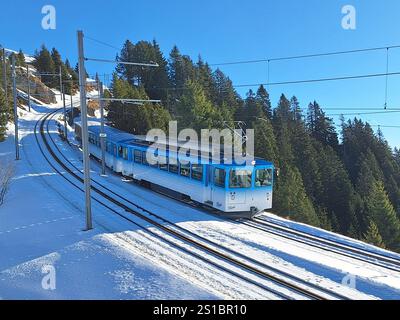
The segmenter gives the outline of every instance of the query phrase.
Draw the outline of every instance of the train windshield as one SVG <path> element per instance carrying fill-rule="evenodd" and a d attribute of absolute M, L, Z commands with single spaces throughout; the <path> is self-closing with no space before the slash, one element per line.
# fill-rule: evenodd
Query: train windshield
<path fill-rule="evenodd" d="M 272 169 L 258 169 L 257 171 L 256 169 L 255 182 L 255 186 L 258 187 L 272 186 L 272 182 L 273 178 L 272 173 Z"/>
<path fill-rule="evenodd" d="M 251 187 L 252 174 L 252 170 L 245 170 L 243 169 L 237 170 L 234 169 L 230 171 L 229 183 L 229 187 L 232 188 L 247 188 Z"/>

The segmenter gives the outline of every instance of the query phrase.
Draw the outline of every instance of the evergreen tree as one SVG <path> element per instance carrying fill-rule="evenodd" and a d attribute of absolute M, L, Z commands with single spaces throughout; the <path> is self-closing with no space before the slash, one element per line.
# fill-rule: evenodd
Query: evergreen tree
<path fill-rule="evenodd" d="M 158 128 L 164 130 L 168 129 L 168 123 L 170 119 L 169 113 L 160 105 L 148 103 L 144 103 L 139 105 L 125 104 L 117 101 L 113 101 L 107 106 L 108 113 L 107 118 L 113 126 L 121 130 L 136 134 L 145 135 L 151 128 Z M 137 87 L 133 86 L 127 81 L 118 77 L 117 73 L 114 73 L 111 89 L 113 96 L 117 98 L 134 99 L 140 99 L 147 100 L 149 99 L 143 87 Z"/>
<path fill-rule="evenodd" d="M 261 84 L 256 93 L 256 101 L 262 106 L 262 110 L 263 110 L 266 117 L 271 120 L 272 118 L 272 108 L 269 95 L 267 91 L 262 84 Z"/>
<path fill-rule="evenodd" d="M 310 103 L 308 108 L 307 123 L 312 136 L 322 143 L 330 146 L 336 149 L 338 146 L 338 137 L 332 119 L 325 116 L 325 114 L 318 104 L 315 100 L 313 103 Z"/>
<path fill-rule="evenodd" d="M 385 190 L 384 185 L 381 181 L 377 181 L 372 186 L 368 197 L 366 200 L 366 208 L 368 216 L 377 226 L 380 234 L 387 247 L 394 250 L 400 250 L 400 222 Z"/>
<path fill-rule="evenodd" d="M 220 69 L 216 69 L 212 75 L 213 80 L 213 84 L 212 88 L 214 89 L 213 97 L 211 97 L 215 105 L 220 106 L 226 105 L 230 110 L 232 115 L 242 103 L 241 98 L 235 90 L 233 86 L 232 82 Z"/>
<path fill-rule="evenodd" d="M 22 67 L 26 67 L 25 58 L 25 56 L 21 49 L 20 49 L 17 55 L 16 56 L 16 63 L 17 65 Z"/>
<path fill-rule="evenodd" d="M 117 60 L 144 63 L 157 63 L 159 67 L 145 67 L 132 65 L 120 64 L 117 67 L 117 71 L 119 75 L 133 85 L 139 86 L 143 86 L 150 99 L 161 99 L 165 101 L 167 98 L 167 93 L 166 89 L 170 86 L 167 67 L 168 64 L 161 51 L 157 42 L 140 41 L 135 44 L 127 40 L 124 45 Z"/>
<path fill-rule="evenodd" d="M 293 120 L 297 121 L 301 121 L 302 119 L 302 110 L 301 110 L 299 102 L 296 96 L 293 96 L 290 101 L 291 109 L 292 114 L 293 112 Z"/>
<path fill-rule="evenodd" d="M 382 248 L 385 248 L 385 245 L 381 236 L 379 233 L 379 231 L 377 225 L 372 221 L 371 220 L 367 231 L 364 235 L 364 239 L 363 240 L 368 243 Z"/>
<path fill-rule="evenodd" d="M 320 224 L 318 217 L 310 200 L 307 196 L 302 181 L 301 175 L 298 169 L 286 164 L 282 165 L 276 186 L 274 208 L 280 214 L 296 221 L 302 222 L 316 226 Z"/>
<path fill-rule="evenodd" d="M 52 57 L 50 53 L 44 45 L 43 44 L 40 50 L 41 51 L 36 51 L 35 54 L 35 59 L 34 63 L 33 63 L 38 72 L 44 74 L 42 73 L 55 74 L 56 72 L 56 68 Z M 54 79 L 54 76 L 47 75 L 42 75 L 41 78 L 43 83 L 50 87 L 54 88 L 57 85 Z"/>
<path fill-rule="evenodd" d="M 178 125 L 182 128 L 192 128 L 200 132 L 201 129 L 209 129 L 221 127 L 221 119 L 220 115 L 209 99 L 207 97 L 202 86 L 197 82 L 189 80 L 185 85 L 185 89 L 178 103 L 177 108 Z"/>
<path fill-rule="evenodd" d="M 255 156 L 261 157 L 267 160 L 273 162 L 278 167 L 278 152 L 275 138 L 271 121 L 267 118 L 260 118 L 255 121 L 253 126 L 255 139 L 254 145 L 255 151 Z"/>

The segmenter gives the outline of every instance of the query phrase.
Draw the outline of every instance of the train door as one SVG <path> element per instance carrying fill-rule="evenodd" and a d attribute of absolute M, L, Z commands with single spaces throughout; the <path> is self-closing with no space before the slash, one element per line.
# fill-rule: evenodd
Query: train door
<path fill-rule="evenodd" d="M 205 182 L 206 190 L 206 200 L 205 202 L 212 205 L 213 203 L 213 185 L 212 180 L 213 182 L 213 167 L 209 165 L 207 165 L 205 166 L 206 170 L 206 174 L 205 176 L 206 184 Z"/>

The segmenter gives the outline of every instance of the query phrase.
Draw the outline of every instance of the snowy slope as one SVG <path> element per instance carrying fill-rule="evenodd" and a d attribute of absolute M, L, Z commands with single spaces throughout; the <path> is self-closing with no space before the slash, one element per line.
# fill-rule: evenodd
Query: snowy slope
<path fill-rule="evenodd" d="M 95 229 L 89 232 L 82 232 L 84 220 L 82 194 L 53 172 L 40 153 L 33 134 L 33 128 L 37 119 L 44 113 L 58 106 L 36 106 L 31 114 L 25 113 L 20 120 L 21 130 L 22 160 L 18 162 L 16 175 L 4 206 L 0 207 L 0 251 L 2 255 L 0 262 L 0 297 L 7 298 L 135 298 L 141 299 L 184 298 L 278 299 L 277 297 L 200 261 L 123 220 L 94 202 L 93 209 Z M 327 288 L 333 288 L 337 291 L 357 299 L 373 298 L 400 299 L 400 276 L 396 272 L 328 252 L 256 230 L 238 222 L 226 221 L 147 190 L 125 181 L 109 172 L 107 177 L 99 177 L 99 164 L 92 162 L 92 178 L 105 184 L 118 193 L 188 230 L 196 233 L 218 244 Z M 365 246 L 361 243 L 338 235 L 285 220 L 269 214 L 269 218 L 319 236 L 328 237 Z M 56 124 L 52 123 L 53 138 L 64 155 L 78 167 L 82 167 L 80 150 L 61 141 L 56 133 Z M 52 292 L 41 289 L 41 267 L 45 264 L 55 265 L 57 273 L 57 289 Z M 4 143 L 0 144 L 0 156 L 13 158 L 12 136 Z M 350 288 L 342 284 L 342 280 L 350 274 L 354 276 L 356 288 Z M 159 232 L 150 226 L 146 226 L 148 230 Z"/>

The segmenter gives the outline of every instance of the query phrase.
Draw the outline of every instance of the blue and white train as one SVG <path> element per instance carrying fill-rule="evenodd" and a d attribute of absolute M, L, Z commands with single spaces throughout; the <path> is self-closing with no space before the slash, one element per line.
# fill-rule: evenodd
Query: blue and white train
<path fill-rule="evenodd" d="M 119 130 L 109 126 L 104 126 L 106 151 L 105 156 L 106 166 L 115 172 L 131 178 L 154 190 L 182 200 L 189 200 L 216 210 L 220 213 L 233 218 L 251 217 L 256 214 L 272 207 L 274 167 L 272 163 L 265 160 L 256 158 L 251 165 L 245 164 L 241 165 L 220 163 L 220 164 L 205 163 L 196 159 L 189 163 L 184 164 L 169 160 L 168 148 L 165 153 L 165 162 L 150 165 L 145 157 L 150 144 L 142 138 Z M 89 138 L 89 153 L 96 158 L 101 160 L 101 151 L 100 128 L 99 122 L 90 120 L 88 124 Z M 75 124 L 75 133 L 77 141 L 81 142 L 81 126 L 79 120 Z"/>

